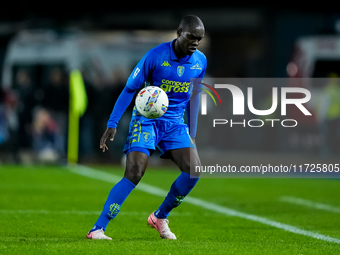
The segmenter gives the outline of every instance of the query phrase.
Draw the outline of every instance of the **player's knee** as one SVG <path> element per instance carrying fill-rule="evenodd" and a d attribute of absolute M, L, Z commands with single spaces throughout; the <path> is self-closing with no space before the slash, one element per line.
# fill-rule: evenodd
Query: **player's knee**
<path fill-rule="evenodd" d="M 182 171 L 187 173 L 190 174 L 191 164 L 190 160 L 183 160 L 182 163 L 181 169 Z"/>
<path fill-rule="evenodd" d="M 195 170 L 197 165 L 198 167 L 200 164 L 201 163 L 196 163 L 196 161 L 192 161 L 190 160 L 188 161 L 184 161 L 182 162 L 181 171 L 189 174 L 195 177 L 199 177 L 200 176 L 200 172 Z"/>
<path fill-rule="evenodd" d="M 143 167 L 139 165 L 135 165 L 128 169 L 126 169 L 124 177 L 136 185 L 137 185 L 143 176 L 144 175 L 144 171 Z"/>
<path fill-rule="evenodd" d="M 134 172 L 133 173 L 129 172 L 126 172 L 124 176 L 124 177 L 130 181 L 134 184 L 137 185 L 141 179 L 143 175 L 141 172 L 136 172 L 138 173 Z"/>
<path fill-rule="evenodd" d="M 138 152 L 130 152 L 128 156 L 126 162 L 126 168 L 125 172 L 124 177 L 130 181 L 134 184 L 137 185 L 142 178 L 144 174 L 146 167 L 148 163 L 148 156 L 142 153 Z"/>
<path fill-rule="evenodd" d="M 130 160 L 130 162 L 127 162 L 126 168 L 125 172 L 124 177 L 136 185 L 137 185 L 143 176 L 146 168 L 146 163 L 142 161 L 138 161 Z"/>

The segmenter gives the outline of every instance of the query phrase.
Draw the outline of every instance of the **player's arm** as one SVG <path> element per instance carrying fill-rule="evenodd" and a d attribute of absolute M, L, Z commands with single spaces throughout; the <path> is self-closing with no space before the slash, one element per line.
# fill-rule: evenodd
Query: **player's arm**
<path fill-rule="evenodd" d="M 126 110 L 130 104 L 133 98 L 135 93 L 141 86 L 146 80 L 149 74 L 150 70 L 150 62 L 148 56 L 148 52 L 140 61 L 135 68 L 128 79 L 127 83 L 117 100 L 114 107 L 107 124 L 107 128 L 102 136 L 100 140 L 100 148 L 104 153 L 108 148 L 105 142 L 108 140 L 113 141 L 117 130 L 116 129 L 119 121 Z"/>
<path fill-rule="evenodd" d="M 187 105 L 186 109 L 187 113 L 187 121 L 189 129 L 189 133 L 191 138 L 195 143 L 195 139 L 197 130 L 197 123 L 199 107 L 200 98 L 199 94 L 201 91 L 202 84 L 206 69 L 206 63 L 205 66 L 200 75 L 193 83 L 193 91 L 190 100 Z"/>
<path fill-rule="evenodd" d="M 197 122 L 199 106 L 199 102 L 200 100 L 199 95 L 200 91 L 199 89 L 194 87 L 193 90 L 190 100 L 187 105 L 186 109 L 187 113 L 187 122 L 188 124 L 190 137 L 194 139 L 192 140 L 195 140 L 197 129 Z"/>
<path fill-rule="evenodd" d="M 116 128 L 121 117 L 131 102 L 136 91 L 131 89 L 127 86 L 126 85 L 117 100 L 114 107 L 109 120 L 107 124 L 107 128 L 102 136 L 101 140 L 100 141 L 100 149 L 104 152 L 109 149 L 107 148 L 106 142 L 108 139 L 113 142 L 116 132 Z"/>

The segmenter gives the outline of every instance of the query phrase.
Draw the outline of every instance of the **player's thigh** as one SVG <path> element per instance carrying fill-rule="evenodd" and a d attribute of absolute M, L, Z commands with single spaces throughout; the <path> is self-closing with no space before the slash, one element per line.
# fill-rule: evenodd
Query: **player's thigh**
<path fill-rule="evenodd" d="M 158 148 L 161 152 L 161 158 L 170 158 L 169 155 L 169 151 L 184 148 L 196 148 L 196 146 L 191 139 L 189 134 L 189 130 L 187 125 L 180 121 L 177 123 L 171 124 L 167 130 L 163 133 L 162 134 L 161 139 L 157 146 Z"/>
<path fill-rule="evenodd" d="M 197 149 L 188 147 L 187 148 L 183 148 L 171 150 L 169 151 L 170 157 L 174 163 L 178 166 L 181 171 L 188 173 L 194 176 L 199 176 L 200 174 L 201 173 L 195 171 L 196 167 L 201 165 L 200 159 L 198 154 Z"/>

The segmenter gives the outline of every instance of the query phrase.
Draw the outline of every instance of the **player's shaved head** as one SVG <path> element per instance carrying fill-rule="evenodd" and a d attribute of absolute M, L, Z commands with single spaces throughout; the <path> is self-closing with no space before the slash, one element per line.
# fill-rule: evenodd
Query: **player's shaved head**
<path fill-rule="evenodd" d="M 194 15 L 189 15 L 184 17 L 181 21 L 177 30 L 177 40 L 175 41 L 174 48 L 176 56 L 180 58 L 186 55 L 190 55 L 194 53 L 205 34 L 205 29 L 203 23 L 200 18 Z"/>
<path fill-rule="evenodd" d="M 198 17 L 194 15 L 188 15 L 184 17 L 183 17 L 179 25 L 178 29 L 182 29 L 184 31 L 189 31 L 193 29 L 204 29 L 204 26 L 202 20 Z"/>

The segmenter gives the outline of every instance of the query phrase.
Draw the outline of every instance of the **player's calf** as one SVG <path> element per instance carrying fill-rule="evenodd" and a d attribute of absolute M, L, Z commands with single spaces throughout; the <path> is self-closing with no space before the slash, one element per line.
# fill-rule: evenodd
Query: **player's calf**
<path fill-rule="evenodd" d="M 173 208 L 175 208 L 180 205 L 183 201 L 185 197 L 186 197 L 196 184 L 199 179 L 199 178 L 194 177 L 187 173 L 183 172 L 182 172 L 174 182 L 171 187 L 169 192 L 165 198 L 163 202 L 155 213 L 156 218 L 166 219 L 169 214 Z"/>

